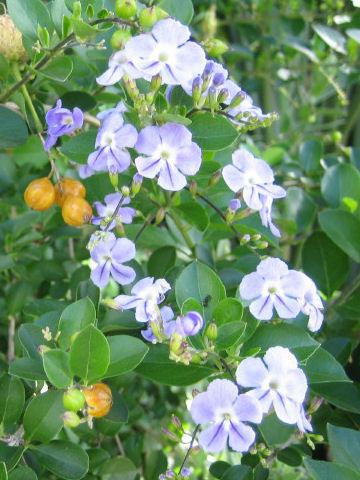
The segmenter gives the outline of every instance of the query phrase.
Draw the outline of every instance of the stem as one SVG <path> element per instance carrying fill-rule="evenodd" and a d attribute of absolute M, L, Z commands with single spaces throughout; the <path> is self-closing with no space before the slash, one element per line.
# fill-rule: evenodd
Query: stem
<path fill-rule="evenodd" d="M 237 382 L 235 377 L 230 367 L 226 361 L 222 358 L 220 358 L 220 361 L 222 365 L 223 366 L 225 371 L 230 375 L 234 383 L 237 385 Z"/>
<path fill-rule="evenodd" d="M 126 197 L 122 194 L 122 196 L 112 215 L 110 220 L 107 224 L 104 230 L 105 232 L 109 229 L 112 222 L 116 217 Z M 128 186 L 130 189 L 132 181 Z"/>
<path fill-rule="evenodd" d="M 60 175 L 57 169 L 53 158 L 51 152 L 47 152 L 51 166 L 51 172 L 49 176 L 50 178 L 52 171 L 55 175 L 56 179 L 58 183 L 60 192 L 62 192 L 61 179 Z M 43 136 L 39 132 L 39 136 L 42 143 L 44 146 L 45 142 Z"/>
<path fill-rule="evenodd" d="M 154 214 L 149 218 L 148 218 L 142 226 L 138 233 L 137 234 L 134 239 L 134 243 L 136 244 L 140 237 L 147 227 L 147 226 L 151 224 L 151 222 L 155 219 L 156 215 Z"/>
<path fill-rule="evenodd" d="M 195 113 L 202 111 L 205 111 L 210 112 L 214 114 L 218 114 L 223 116 L 231 120 L 233 120 L 236 118 L 235 117 L 222 110 L 211 110 L 210 108 L 206 107 L 202 107 L 200 108 L 194 108 L 189 111 L 186 115 L 186 117 L 189 117 Z M 241 120 L 236 120 L 236 121 L 245 125 L 247 123 Z"/>
<path fill-rule="evenodd" d="M 4 102 L 8 98 L 23 85 L 29 81 L 36 71 L 40 69 L 44 66 L 51 60 L 53 56 L 64 48 L 64 46 L 75 39 L 75 35 L 73 32 L 60 42 L 34 66 L 33 71 L 28 73 L 20 80 L 8 90 L 0 97 L 0 103 Z M 133 27 L 133 23 L 122 20 L 116 17 L 107 17 L 109 18 L 99 19 L 89 23 L 92 27 L 93 26 L 104 23 L 116 23 Z"/>
<path fill-rule="evenodd" d="M 180 467 L 179 472 L 179 476 L 190 454 L 194 441 L 200 427 L 200 424 L 197 425 L 196 426 L 194 432 L 193 432 L 190 444 L 183 461 Z"/>
<path fill-rule="evenodd" d="M 8 352 L 7 356 L 8 358 L 8 362 L 10 363 L 14 360 L 15 354 L 14 340 L 15 336 L 15 332 L 16 320 L 14 316 L 10 315 L 8 318 L 9 322 L 8 329 Z"/>
<path fill-rule="evenodd" d="M 174 217 L 171 213 L 167 212 L 167 213 L 173 221 L 178 229 L 179 229 L 187 245 L 191 251 L 194 257 L 196 257 L 195 252 L 195 246 L 186 229 L 179 219 L 175 216 Z"/>
<path fill-rule="evenodd" d="M 343 292 L 343 294 L 333 302 L 332 303 L 327 311 L 327 312 L 328 317 L 330 312 L 331 312 L 337 307 L 343 304 L 353 293 L 356 289 L 360 287 L 360 272 L 355 278 L 352 284 L 348 287 L 347 291 Z"/>
<path fill-rule="evenodd" d="M 21 85 L 21 90 L 28 106 L 31 114 L 33 118 L 37 132 L 40 133 L 43 131 L 43 127 L 41 122 L 38 116 L 30 96 L 28 91 L 25 85 Z M 16 79 L 20 81 L 22 80 L 18 65 L 15 61 L 11 66 L 12 67 L 12 71 Z"/>

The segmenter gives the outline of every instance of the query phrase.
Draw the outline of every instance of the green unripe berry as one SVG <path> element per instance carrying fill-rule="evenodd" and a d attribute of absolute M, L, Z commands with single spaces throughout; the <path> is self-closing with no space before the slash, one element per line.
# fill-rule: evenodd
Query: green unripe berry
<path fill-rule="evenodd" d="M 139 15 L 139 22 L 142 27 L 152 27 L 158 20 L 157 16 L 156 7 L 150 7 L 142 10 Z"/>
<path fill-rule="evenodd" d="M 77 427 L 80 423 L 80 419 L 78 415 L 75 412 L 71 411 L 67 411 L 61 416 L 64 422 L 64 425 L 68 427 L 69 428 L 73 428 Z"/>
<path fill-rule="evenodd" d="M 85 404 L 85 396 L 83 392 L 75 388 L 68 389 L 70 390 L 65 391 L 62 398 L 63 402 L 64 408 L 73 412 L 76 412 L 84 408 Z"/>
<path fill-rule="evenodd" d="M 205 49 L 210 56 L 218 56 L 224 54 L 228 49 L 229 48 L 227 44 L 221 40 L 216 38 L 212 39 L 203 44 Z"/>
<path fill-rule="evenodd" d="M 332 138 L 335 143 L 340 143 L 342 140 L 342 133 L 339 131 L 334 131 L 332 134 Z"/>
<path fill-rule="evenodd" d="M 110 43 L 113 48 L 116 49 L 120 50 L 124 48 L 127 41 L 131 36 L 131 34 L 129 30 L 118 30 L 113 33 L 113 34 L 110 40 Z"/>
<path fill-rule="evenodd" d="M 115 12 L 117 16 L 118 17 L 122 19 L 128 19 L 132 17 L 136 14 L 137 10 L 136 1 L 134 0 L 116 0 L 115 7 Z"/>

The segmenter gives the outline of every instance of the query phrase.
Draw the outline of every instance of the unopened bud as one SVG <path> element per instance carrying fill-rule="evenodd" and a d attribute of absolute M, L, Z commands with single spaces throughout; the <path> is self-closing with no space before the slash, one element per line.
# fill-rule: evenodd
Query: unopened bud
<path fill-rule="evenodd" d="M 61 415 L 61 417 L 63 420 L 64 421 L 64 425 L 68 427 L 69 428 L 73 428 L 77 427 L 80 423 L 80 419 L 79 417 L 75 412 L 71 411 L 66 411 L 65 413 Z"/>
<path fill-rule="evenodd" d="M 179 430 L 183 430 L 182 424 L 180 420 L 176 415 L 172 414 L 171 419 L 171 421 L 175 428 L 177 428 Z"/>
<path fill-rule="evenodd" d="M 223 41 L 219 39 L 215 38 L 204 43 L 204 47 L 207 52 L 209 55 L 214 56 L 218 56 L 223 54 L 228 51 L 229 48 L 227 44 Z"/>
<path fill-rule="evenodd" d="M 177 435 L 173 432 L 167 428 L 161 428 L 162 433 L 166 436 L 171 440 L 177 442 L 179 441 L 179 439 Z"/>
<path fill-rule="evenodd" d="M 183 337 L 180 335 L 175 331 L 171 336 L 170 341 L 170 351 L 177 356 L 181 355 L 184 352 L 187 345 L 186 342 L 183 342 Z"/>
<path fill-rule="evenodd" d="M 162 206 L 157 212 L 155 218 L 155 225 L 157 225 L 161 223 L 164 219 L 165 217 L 166 211 Z"/>
<path fill-rule="evenodd" d="M 120 311 L 120 312 L 124 310 L 117 304 L 115 300 L 111 299 L 103 299 L 102 302 L 104 305 L 110 308 Z"/>
<path fill-rule="evenodd" d="M 154 75 L 151 80 L 151 88 L 152 92 L 157 92 L 159 89 L 162 83 L 162 78 L 159 72 L 158 74 Z"/>
<path fill-rule="evenodd" d="M 213 77 L 212 84 L 216 87 L 218 87 L 224 83 L 225 79 L 225 77 L 223 73 L 219 72 L 216 72 Z"/>
<path fill-rule="evenodd" d="M 110 40 L 110 43 L 113 48 L 118 50 L 122 50 L 125 46 L 126 43 L 131 36 L 131 34 L 130 30 L 118 30 L 113 33 L 113 34 Z"/>
<path fill-rule="evenodd" d="M 240 240 L 240 245 L 243 246 L 250 242 L 251 241 L 251 237 L 250 234 L 244 234 Z"/>
<path fill-rule="evenodd" d="M 218 95 L 218 103 L 224 103 L 227 98 L 228 98 L 229 94 L 229 90 L 226 88 L 222 88 L 224 89 L 221 89 Z"/>
<path fill-rule="evenodd" d="M 117 0 L 115 6 L 115 12 L 118 17 L 122 19 L 128 19 L 135 15 L 137 11 L 136 1 L 134 0 Z"/>
<path fill-rule="evenodd" d="M 200 364 L 202 360 L 202 358 L 200 354 L 196 353 L 192 354 L 192 356 L 191 363 L 198 364 Z"/>
<path fill-rule="evenodd" d="M 245 93 L 241 91 L 239 91 L 232 99 L 230 104 L 229 107 L 232 108 L 239 106 L 245 98 Z"/>
<path fill-rule="evenodd" d="M 201 450 L 199 446 L 195 446 L 193 447 L 192 447 L 190 451 L 190 455 L 194 456 L 198 454 L 200 451 Z"/>
<path fill-rule="evenodd" d="M 217 106 L 217 91 L 215 86 L 210 86 L 208 90 L 208 97 L 211 110 L 215 110 Z"/>
<path fill-rule="evenodd" d="M 202 85 L 202 91 L 204 92 L 208 87 L 210 83 L 212 76 L 212 75 L 214 68 L 214 62 L 207 62 L 202 75 L 203 84 Z"/>
<path fill-rule="evenodd" d="M 260 241 L 255 244 L 255 247 L 260 250 L 268 248 L 268 242 L 264 241 Z"/>
<path fill-rule="evenodd" d="M 123 82 L 126 90 L 131 99 L 136 100 L 134 99 L 138 99 L 140 93 L 137 87 L 135 80 L 130 77 L 129 75 L 125 74 L 123 77 Z"/>
<path fill-rule="evenodd" d="M 217 325 L 213 322 L 211 322 L 207 327 L 205 333 L 209 340 L 214 340 L 217 338 L 218 334 L 218 330 Z"/>
<path fill-rule="evenodd" d="M 109 178 L 111 183 L 114 188 L 117 188 L 118 184 L 118 173 L 111 173 L 109 170 Z"/>
<path fill-rule="evenodd" d="M 200 75 L 199 75 L 195 77 L 192 84 L 192 96 L 195 103 L 196 105 L 200 99 L 202 92 L 202 80 Z"/>
<path fill-rule="evenodd" d="M 153 7 L 149 7 L 142 10 L 139 15 L 139 22 L 142 27 L 151 27 L 158 21 L 157 14 L 157 9 L 154 5 Z"/>
<path fill-rule="evenodd" d="M 210 180 L 209 178 L 208 186 L 211 187 L 217 184 L 221 177 L 221 170 L 219 170 L 217 171 L 211 175 Z"/>
<path fill-rule="evenodd" d="M 129 197 L 130 195 L 130 188 L 127 186 L 125 185 L 121 187 L 121 192 L 124 197 Z"/>
<path fill-rule="evenodd" d="M 197 183 L 195 180 L 191 180 L 188 185 L 189 191 L 193 197 L 194 196 L 195 196 L 197 192 L 198 188 L 198 184 Z"/>
<path fill-rule="evenodd" d="M 50 350 L 51 350 L 51 348 L 45 345 L 39 345 L 39 348 L 38 346 L 37 350 L 40 355 L 42 355 L 46 352 Z"/>
<path fill-rule="evenodd" d="M 156 8 L 157 20 L 166 19 L 164 18 L 169 18 L 170 14 L 161 8 L 157 6 L 154 8 Z"/>
<path fill-rule="evenodd" d="M 255 234 L 251 235 L 251 240 L 255 242 L 261 240 L 261 234 Z"/>
<path fill-rule="evenodd" d="M 139 174 L 138 173 L 134 175 L 131 187 L 131 190 L 134 196 L 135 195 L 140 191 L 143 179 L 143 177 Z"/>

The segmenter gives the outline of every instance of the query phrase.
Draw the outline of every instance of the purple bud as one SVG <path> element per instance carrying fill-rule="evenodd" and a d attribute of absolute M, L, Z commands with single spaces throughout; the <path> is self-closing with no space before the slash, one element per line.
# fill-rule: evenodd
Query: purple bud
<path fill-rule="evenodd" d="M 241 206 L 241 203 L 239 199 L 232 199 L 229 204 L 229 208 L 234 211 L 236 212 Z"/>
<path fill-rule="evenodd" d="M 215 74 L 213 78 L 213 82 L 212 82 L 215 87 L 218 87 L 224 83 L 225 79 L 224 75 L 221 73 L 219 72 Z"/>
<path fill-rule="evenodd" d="M 184 316 L 177 318 L 176 323 L 176 330 L 180 335 L 184 337 L 196 335 L 202 328 L 204 324 L 204 321 L 202 317 L 198 312 L 194 311 L 190 311 Z"/>
<path fill-rule="evenodd" d="M 193 81 L 192 86 L 192 95 L 195 102 L 198 102 L 201 96 L 202 88 L 202 80 L 199 74 Z"/>
<path fill-rule="evenodd" d="M 229 90 L 226 88 L 222 88 L 224 89 L 221 89 L 218 95 L 218 103 L 224 103 L 225 101 L 229 96 Z"/>
<path fill-rule="evenodd" d="M 214 64 L 211 60 L 209 63 L 208 61 L 204 69 L 203 74 L 203 78 L 210 76 L 212 73 L 214 68 Z"/>
<path fill-rule="evenodd" d="M 173 470 L 167 470 L 165 474 L 166 477 L 168 478 L 172 478 L 176 475 L 175 474 Z"/>
<path fill-rule="evenodd" d="M 181 476 L 185 477 L 189 477 L 191 473 L 191 469 L 186 467 L 183 467 L 180 473 Z"/>

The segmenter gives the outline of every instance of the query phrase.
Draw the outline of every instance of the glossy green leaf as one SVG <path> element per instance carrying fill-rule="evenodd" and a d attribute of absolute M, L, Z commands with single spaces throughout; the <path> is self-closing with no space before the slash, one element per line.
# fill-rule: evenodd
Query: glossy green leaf
<path fill-rule="evenodd" d="M 220 326 L 227 323 L 240 321 L 242 317 L 243 313 L 243 308 L 242 303 L 238 300 L 234 298 L 225 298 L 218 303 L 215 308 L 213 313 L 213 317 L 217 325 Z"/>
<path fill-rule="evenodd" d="M 322 397 L 330 403 L 344 410 L 355 413 L 360 413 L 360 393 L 359 389 L 355 384 L 348 382 L 330 382 L 326 383 L 313 383 L 311 386 L 311 390 L 316 396 Z"/>
<path fill-rule="evenodd" d="M 314 24 L 313 23 L 312 27 L 315 31 L 328 46 L 337 52 L 345 55 L 347 54 L 346 45 L 346 38 L 337 30 L 333 28 L 324 25 Z"/>
<path fill-rule="evenodd" d="M 322 461 L 313 460 L 308 458 L 304 458 L 304 464 L 307 471 L 311 476 L 315 480 L 359 480 L 359 476 L 358 472 L 347 467 L 339 464 Z"/>
<path fill-rule="evenodd" d="M 253 480 L 253 474 L 252 470 L 249 466 L 245 465 L 235 465 L 227 469 L 221 478 L 223 480 Z"/>
<path fill-rule="evenodd" d="M 25 400 L 25 390 L 22 381 L 18 378 L 6 374 L 0 378 L 0 422 L 6 427 L 17 421 L 22 413 Z"/>
<path fill-rule="evenodd" d="M 291 436 L 295 433 L 296 427 L 292 425 L 285 424 L 278 419 L 275 413 L 265 416 L 259 427 L 258 427 L 267 445 L 270 447 L 277 445 L 281 445 L 287 442 Z"/>
<path fill-rule="evenodd" d="M 61 333 L 58 340 L 60 346 L 65 349 L 70 347 L 70 339 L 73 334 L 80 331 L 85 327 L 96 322 L 96 313 L 94 305 L 88 297 L 85 297 L 66 307 L 62 313 L 59 322 L 58 329 Z"/>
<path fill-rule="evenodd" d="M 47 378 L 41 362 L 42 361 L 24 357 L 15 360 L 10 364 L 9 369 L 9 374 L 28 380 L 46 380 Z"/>
<path fill-rule="evenodd" d="M 42 332 L 42 328 L 37 325 L 31 324 L 30 323 L 21 325 L 18 331 L 18 335 L 21 343 L 26 353 L 29 357 L 39 361 L 41 361 L 41 357 L 38 350 L 39 346 L 42 345 L 51 346 L 51 343 L 45 340 L 44 335 Z"/>
<path fill-rule="evenodd" d="M 0 442 L 0 462 L 4 462 L 8 471 L 11 471 L 17 465 L 20 460 L 22 456 L 24 451 L 24 447 L 22 446 L 17 447 L 13 446 L 12 447 L 8 446 L 5 442 Z"/>
<path fill-rule="evenodd" d="M 207 320 L 211 320 L 214 309 L 217 305 L 225 296 L 225 288 L 222 282 L 215 272 L 207 266 L 199 262 L 195 261 L 186 267 L 179 276 L 176 281 L 175 288 L 175 294 L 177 303 L 180 309 L 184 303 L 189 297 L 194 298 L 202 304 L 204 313 Z"/>
<path fill-rule="evenodd" d="M 21 33 L 29 37 L 33 40 L 37 40 L 37 28 L 39 24 L 42 27 L 47 27 L 49 31 L 52 31 L 53 25 L 47 8 L 41 0 L 31 0 L 31 3 L 27 0 L 7 0 L 7 7 L 10 15 L 13 21 Z"/>
<path fill-rule="evenodd" d="M 158 278 L 164 278 L 169 269 L 174 266 L 176 259 L 176 251 L 174 247 L 169 246 L 165 246 L 158 249 L 153 252 L 149 259 L 148 264 L 148 271 L 149 275 Z"/>
<path fill-rule="evenodd" d="M 360 201 L 360 173 L 353 165 L 347 164 L 339 164 L 328 168 L 321 182 L 321 190 L 324 198 L 331 207 L 336 208 L 340 206 L 343 198 L 346 197 L 352 198 L 358 202 Z"/>
<path fill-rule="evenodd" d="M 19 466 L 9 474 L 9 480 L 37 480 L 37 476 L 35 472 L 30 468 L 26 466 Z"/>
<path fill-rule="evenodd" d="M 48 470 L 60 478 L 68 480 L 76 480 L 82 478 L 87 473 L 89 466 L 89 458 L 85 451 L 79 446 L 69 441 L 61 440 L 55 440 L 50 443 L 45 445 L 39 445 L 30 449 L 35 455 L 41 465 Z"/>
<path fill-rule="evenodd" d="M 310 139 L 303 142 L 300 146 L 300 162 L 302 166 L 306 173 L 310 173 L 318 170 L 323 153 L 323 143 L 316 139 Z"/>
<path fill-rule="evenodd" d="M 194 201 L 190 201 L 188 202 L 182 202 L 178 207 L 174 207 L 175 215 L 176 215 L 201 232 L 205 231 L 209 224 L 209 217 L 206 211 L 198 202 Z"/>
<path fill-rule="evenodd" d="M 125 457 L 119 457 L 114 457 L 105 464 L 100 468 L 99 473 L 101 476 L 102 480 L 134 480 L 136 473 L 136 468 L 132 461 Z"/>
<path fill-rule="evenodd" d="M 29 403 L 25 411 L 23 422 L 25 433 L 25 439 L 28 441 L 37 441 L 47 443 L 57 435 L 63 426 L 63 421 L 61 416 L 64 411 L 62 403 L 62 392 L 60 391 L 51 390 L 45 393 L 36 395 Z"/>
<path fill-rule="evenodd" d="M 69 358 L 69 354 L 61 350 L 57 349 L 52 349 L 54 350 L 45 351 L 42 356 L 43 358 L 43 364 L 45 372 L 50 382 L 56 387 L 60 389 L 64 389 L 68 387 L 72 384 L 73 376 L 70 367 Z"/>
<path fill-rule="evenodd" d="M 165 453 L 161 450 L 156 450 L 148 453 L 145 459 L 145 470 L 144 472 L 145 480 L 158 480 L 160 474 L 166 471 L 168 463 L 167 457 Z"/>
<path fill-rule="evenodd" d="M 180 4 L 177 0 L 162 0 L 159 4 L 160 8 L 164 10 L 169 13 L 169 15 L 180 21 L 181 23 L 186 24 L 190 24 L 191 21 L 194 14 L 194 10 L 193 5 L 191 0 L 182 0 Z"/>
<path fill-rule="evenodd" d="M 236 321 L 228 323 L 221 325 L 218 329 L 218 335 L 215 341 L 217 351 L 223 350 L 230 347 L 238 342 L 244 332 L 245 328 L 245 322 L 241 321 Z"/>
<path fill-rule="evenodd" d="M 307 376 L 308 380 L 310 384 L 314 383 L 337 382 L 350 382 L 350 381 L 343 368 L 331 354 L 322 348 L 320 346 L 307 361 L 304 367 L 302 367 Z"/>
<path fill-rule="evenodd" d="M 193 135 L 193 141 L 197 143 L 203 150 L 209 150 L 211 151 L 222 150 L 233 144 L 233 143 L 238 136 L 238 133 L 236 129 L 230 121 L 224 117 L 219 115 L 213 115 L 208 112 L 204 112 L 200 113 L 196 113 L 191 116 L 192 123 L 189 127 Z"/>
<path fill-rule="evenodd" d="M 287 190 L 287 195 L 280 205 L 283 214 L 282 217 L 287 220 L 296 222 L 296 233 L 304 232 L 311 224 L 315 220 L 317 210 L 315 202 L 312 199 L 304 190 L 298 187 L 292 187 Z"/>
<path fill-rule="evenodd" d="M 0 148 L 13 148 L 22 145 L 26 142 L 28 136 L 28 132 L 26 124 L 22 117 L 8 108 L 0 105 Z"/>
<path fill-rule="evenodd" d="M 330 208 L 319 213 L 319 222 L 324 232 L 330 237 L 333 242 L 356 262 L 360 263 L 360 220 L 349 212 L 338 209 L 331 210 Z"/>
<path fill-rule="evenodd" d="M 39 137 L 35 136 L 28 136 L 26 143 L 14 149 L 14 161 L 18 167 L 23 167 L 29 165 L 33 167 L 40 168 L 44 166 L 48 163 L 48 155 L 44 150 L 43 145 Z"/>
<path fill-rule="evenodd" d="M 80 164 L 86 164 L 89 154 L 95 150 L 95 142 L 97 131 L 93 130 L 89 130 L 89 131 L 81 133 L 72 138 L 62 145 L 61 150 L 63 154 L 73 161 Z"/>
<path fill-rule="evenodd" d="M 142 341 L 136 338 L 126 335 L 117 335 L 108 337 L 108 342 L 110 349 L 110 364 L 103 378 L 107 378 L 121 375 L 134 369 L 138 366 L 145 356 L 149 349 L 147 345 Z"/>
<path fill-rule="evenodd" d="M 4 462 L 0 462 L 0 480 L 8 480 L 8 477 L 6 465 Z"/>
<path fill-rule="evenodd" d="M 110 360 L 110 350 L 108 342 L 102 332 L 92 325 L 88 325 L 78 334 L 70 348 L 70 364 L 73 374 L 78 376 L 86 382 L 90 382 L 91 383 L 99 379 L 104 375 L 108 368 Z"/>
<path fill-rule="evenodd" d="M 330 447 L 334 461 L 340 463 L 356 470 L 360 472 L 360 432 L 347 428 L 340 427 L 328 424 L 327 427 L 328 436 Z"/>
<path fill-rule="evenodd" d="M 62 106 L 65 108 L 74 109 L 72 108 L 77 107 L 84 111 L 92 110 L 96 105 L 96 101 L 94 97 L 85 92 L 79 91 L 69 91 L 64 94 L 60 97 L 62 101 Z"/>
<path fill-rule="evenodd" d="M 71 74 L 73 69 L 73 63 L 70 57 L 64 55 L 53 58 L 51 62 L 39 71 L 41 75 L 52 80 L 61 82 L 65 82 Z"/>
<path fill-rule="evenodd" d="M 346 254 L 331 241 L 329 237 L 322 232 L 317 231 L 307 238 L 302 249 L 302 258 L 304 271 L 316 284 L 319 289 L 328 295 L 330 295 L 342 285 L 346 279 L 349 272 L 349 260 Z"/>
<path fill-rule="evenodd" d="M 166 345 L 150 345 L 148 353 L 141 364 L 137 367 L 135 371 L 146 378 L 159 383 L 167 385 L 185 386 L 194 384 L 214 373 L 214 370 L 210 368 L 192 364 L 188 366 L 173 361 L 169 359 L 169 347 Z"/>

